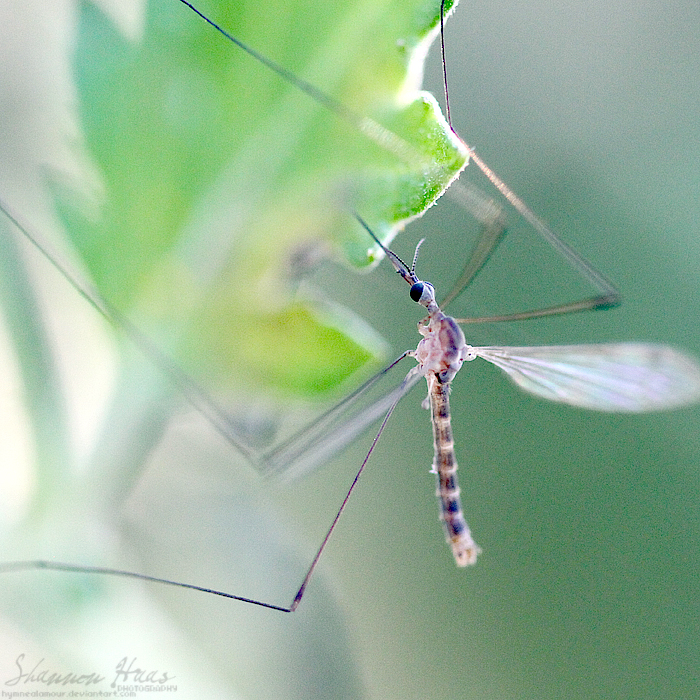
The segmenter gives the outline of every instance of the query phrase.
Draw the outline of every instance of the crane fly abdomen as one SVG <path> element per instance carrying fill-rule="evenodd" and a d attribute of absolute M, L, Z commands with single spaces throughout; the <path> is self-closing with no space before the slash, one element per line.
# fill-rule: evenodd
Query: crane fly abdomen
<path fill-rule="evenodd" d="M 431 373 L 428 377 L 429 394 L 434 440 L 434 450 L 433 469 L 437 478 L 437 495 L 440 501 L 440 518 L 443 523 L 446 539 L 450 545 L 457 565 L 462 567 L 476 563 L 477 557 L 481 550 L 474 541 L 462 511 L 460 496 L 460 490 L 457 479 L 457 463 L 454 450 L 454 441 L 452 433 L 449 403 L 449 385 L 439 381 L 436 375 Z"/>

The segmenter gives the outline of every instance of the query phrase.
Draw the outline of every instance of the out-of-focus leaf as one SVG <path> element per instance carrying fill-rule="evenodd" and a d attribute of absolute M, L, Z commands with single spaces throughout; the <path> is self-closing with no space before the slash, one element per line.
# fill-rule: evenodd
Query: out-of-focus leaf
<path fill-rule="evenodd" d="M 435 33 L 439 3 L 415 0 L 411 3 L 392 3 L 372 12 L 354 2 L 336 3 L 320 11 L 307 1 L 284 7 L 288 23 L 280 36 L 268 18 L 278 10 L 253 3 L 208 3 L 206 12 L 231 32 L 328 93 L 342 105 L 384 127 L 379 137 L 328 110 L 238 49 L 182 5 L 163 1 L 150 3 L 143 41 L 127 41 L 99 11 L 85 9 L 75 63 L 78 92 L 89 152 L 101 174 L 105 195 L 100 205 L 88 213 L 64 204 L 65 225 L 99 290 L 122 311 L 139 310 L 144 326 L 160 327 L 176 355 L 180 346 L 199 359 L 187 368 L 217 388 L 246 381 L 259 356 L 275 349 L 268 365 L 257 372 L 258 386 L 309 396 L 336 386 L 383 348 L 367 331 L 341 338 L 341 314 L 333 317 L 307 300 L 294 300 L 294 263 L 304 251 L 335 249 L 355 265 L 368 265 L 371 242 L 350 216 L 357 208 L 385 239 L 432 204 L 466 163 L 465 149 L 452 135 L 431 96 L 418 92 L 426 46 Z M 299 304 L 306 307 L 303 326 L 309 342 L 300 345 Z M 303 375 L 297 377 L 288 365 L 292 350 Z M 335 357 L 333 372 L 318 357 L 324 352 Z M 225 325 L 244 340 L 237 342 L 221 330 Z"/>

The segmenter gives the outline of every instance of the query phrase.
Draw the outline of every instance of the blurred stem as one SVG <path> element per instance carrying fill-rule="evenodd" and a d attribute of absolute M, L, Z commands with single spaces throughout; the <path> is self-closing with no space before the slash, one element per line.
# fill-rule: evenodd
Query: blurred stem
<path fill-rule="evenodd" d="M 50 500 L 55 501 L 57 493 L 62 493 L 68 483 L 74 459 L 70 435 L 66 398 L 61 385 L 60 372 L 49 333 L 50 327 L 43 318 L 42 307 L 21 249 L 13 232 L 9 231 L 0 237 L 0 293 L 5 311 L 5 318 L 23 381 L 25 404 L 33 431 L 34 465 L 38 473 L 35 482 L 37 486 L 30 508 L 30 515 L 35 517 L 45 512 Z"/>

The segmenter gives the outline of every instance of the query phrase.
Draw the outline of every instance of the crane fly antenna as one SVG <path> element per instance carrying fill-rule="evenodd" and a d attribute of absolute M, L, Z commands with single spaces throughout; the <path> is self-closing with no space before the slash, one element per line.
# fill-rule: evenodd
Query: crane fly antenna
<path fill-rule="evenodd" d="M 419 281 L 414 271 L 419 248 L 425 239 L 419 241 L 414 254 L 413 263 L 410 268 L 400 257 L 382 243 L 371 228 L 359 214 L 354 212 L 354 217 L 383 251 L 392 264 L 397 273 L 401 275 L 404 280 L 411 285 Z"/>
<path fill-rule="evenodd" d="M 418 242 L 415 249 L 413 260 L 411 267 L 411 272 L 415 274 L 415 270 L 418 256 L 420 248 L 424 242 L 426 238 L 421 238 Z"/>

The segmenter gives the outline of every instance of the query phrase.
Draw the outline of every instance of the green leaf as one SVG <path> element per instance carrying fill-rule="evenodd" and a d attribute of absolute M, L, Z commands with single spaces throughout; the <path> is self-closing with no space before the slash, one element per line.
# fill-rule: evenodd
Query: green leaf
<path fill-rule="evenodd" d="M 432 98 L 418 92 L 422 56 L 436 26 L 438 4 L 424 1 L 383 6 L 380 16 L 355 3 L 335 3 L 320 14 L 305 2 L 284 9 L 291 21 L 282 35 L 273 29 L 269 6 L 262 21 L 258 3 L 209 3 L 206 11 L 225 27 L 327 93 L 383 132 L 370 139 L 371 128 L 327 110 L 219 35 L 184 7 L 161 2 L 150 4 L 143 40 L 129 42 L 99 10 L 85 9 L 76 58 L 76 79 L 88 150 L 101 176 L 105 197 L 82 212 L 67 199 L 63 207 L 66 228 L 101 293 L 124 312 L 140 311 L 143 326 L 161 327 L 175 355 L 200 358 L 187 368 L 210 386 L 235 386 L 246 380 L 255 355 L 275 347 L 270 366 L 257 372 L 260 384 L 278 392 L 311 396 L 337 386 L 384 347 L 366 328 L 355 337 L 337 332 L 345 313 L 333 318 L 309 301 L 298 301 L 292 262 L 311 249 L 335 249 L 355 266 L 368 265 L 371 242 L 350 215 L 357 208 L 385 239 L 432 204 L 467 162 L 464 147 L 451 133 Z M 310 339 L 303 347 L 297 340 L 302 330 L 294 304 L 307 306 L 303 326 Z M 304 367 L 304 380 L 292 377 L 285 367 L 294 351 L 295 364 Z M 222 326 L 246 329 L 243 342 L 230 342 Z M 319 362 L 319 349 L 335 358 L 332 377 Z"/>
<path fill-rule="evenodd" d="M 238 50 L 175 0 L 154 0 L 141 27 L 138 4 L 120 3 L 111 19 L 91 5 L 82 5 L 77 30 L 69 10 L 35 17 L 29 8 L 17 8 L 4 30 L 26 41 L 10 82 L 7 130 L 13 156 L 2 159 L 2 195 L 81 280 L 87 280 L 127 321 L 159 349 L 144 360 L 124 333 L 112 333 L 35 249 L 7 260 L 5 299 L 19 298 L 8 337 L 21 373 L 32 374 L 16 404 L 17 421 L 33 436 L 24 465 L 9 459 L 19 487 L 3 492 L 17 523 L 3 531 L 2 560 L 44 558 L 145 571 L 287 604 L 314 551 L 294 533 L 284 509 L 307 497 L 297 489 L 281 493 L 251 477 L 248 462 L 197 413 L 180 416 L 181 398 L 158 366 L 173 360 L 225 408 L 225 428 L 247 447 L 288 424 L 299 425 L 318 412 L 317 397 L 337 393 L 384 353 L 384 341 L 363 320 L 303 281 L 306 272 L 328 256 L 364 268 L 378 257 L 351 215 L 355 207 L 387 239 L 435 200 L 465 163 L 463 148 L 450 134 L 431 97 L 417 93 L 424 45 L 438 18 L 436 2 L 372 4 L 352 3 L 207 3 L 206 13 L 354 111 L 360 122 L 329 111 Z M 292 618 L 273 614 L 205 596 L 191 600 L 174 591 L 96 577 L 41 572 L 1 575 L 3 617 L 46 656 L 66 660 L 66 668 L 103 667 L 118 648 L 136 656 L 158 649 L 192 696 L 231 697 L 231 686 L 253 697 L 360 697 L 363 691 L 339 601 L 321 569 L 311 585 L 315 604 Z M 53 194 L 67 240 L 62 241 L 47 189 Z"/>

